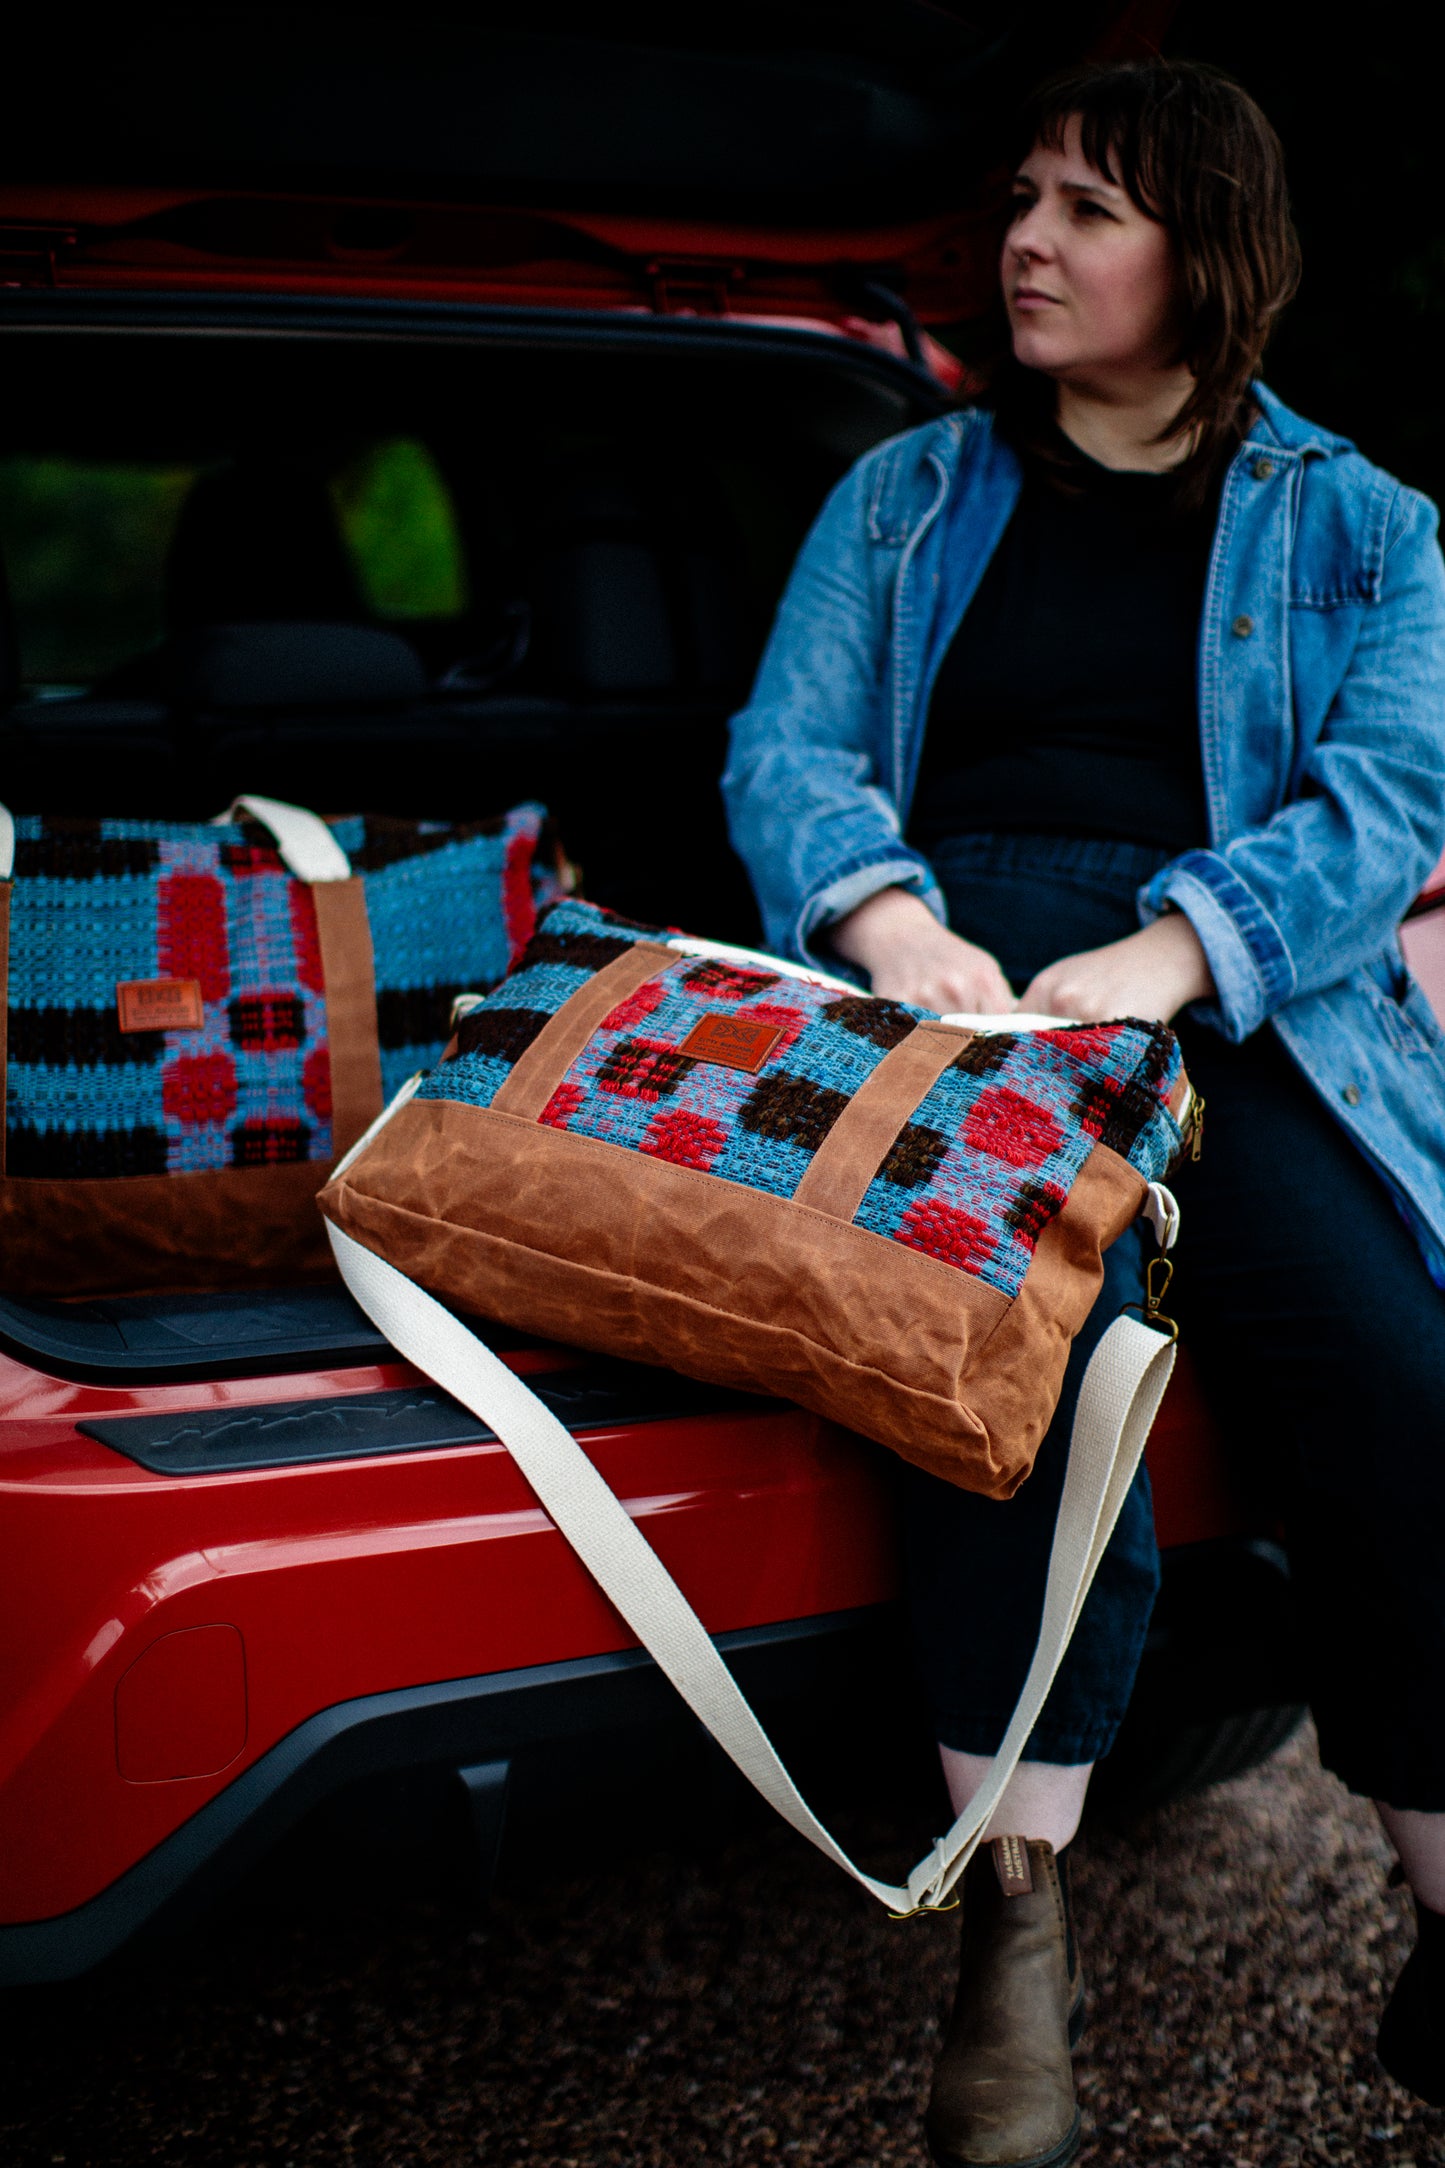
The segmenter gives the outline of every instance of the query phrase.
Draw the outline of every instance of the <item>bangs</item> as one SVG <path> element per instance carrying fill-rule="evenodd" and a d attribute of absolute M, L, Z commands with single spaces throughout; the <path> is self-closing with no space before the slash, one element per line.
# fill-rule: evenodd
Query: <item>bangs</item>
<path fill-rule="evenodd" d="M 1026 141 L 1021 144 L 1021 156 L 1035 143 L 1062 152 L 1070 120 L 1080 123 L 1080 148 L 1085 161 L 1114 185 L 1122 187 L 1140 213 L 1168 225 L 1165 190 L 1161 189 L 1158 152 L 1159 118 L 1148 113 L 1140 84 L 1118 80 L 1123 71 L 1110 71 L 1090 80 L 1087 76 L 1045 87 L 1025 116 Z"/>

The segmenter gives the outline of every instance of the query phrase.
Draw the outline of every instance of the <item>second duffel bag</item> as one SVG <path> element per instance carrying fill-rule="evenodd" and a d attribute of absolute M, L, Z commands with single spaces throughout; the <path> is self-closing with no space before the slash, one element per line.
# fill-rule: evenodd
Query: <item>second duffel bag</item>
<path fill-rule="evenodd" d="M 532 933 L 538 907 L 560 893 L 562 866 L 542 807 L 523 804 L 496 820 L 461 824 L 360 816 L 328 823 L 297 807 L 251 796 L 212 825 L 0 816 L 0 1287 L 28 1297 L 91 1295 L 164 1288 L 282 1283 L 331 1270 L 315 1196 L 330 1171 L 408 1073 L 441 1054 L 456 992 L 498 982 Z"/>

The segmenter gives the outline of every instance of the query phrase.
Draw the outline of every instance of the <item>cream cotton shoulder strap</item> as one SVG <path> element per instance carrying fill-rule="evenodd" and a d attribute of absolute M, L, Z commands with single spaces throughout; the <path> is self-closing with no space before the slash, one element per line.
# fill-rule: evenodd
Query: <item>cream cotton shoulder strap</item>
<path fill-rule="evenodd" d="M 1126 1315 L 1108 1327 L 1089 1364 L 1081 1390 L 1049 1566 L 1040 1632 L 1028 1676 L 987 1782 L 952 1827 L 897 1886 L 875 1879 L 851 1861 L 803 1800 L 697 1614 L 572 1434 L 495 1354 L 442 1305 L 389 1264 L 328 1223 L 329 1236 L 344 1280 L 362 1309 L 406 1358 L 471 1411 L 504 1443 L 551 1518 L 678 1692 L 751 1783 L 785 1820 L 896 1915 L 940 1906 L 968 1864 L 1034 1727 L 1131 1482 L 1173 1366 L 1175 1347 L 1160 1332 Z"/>

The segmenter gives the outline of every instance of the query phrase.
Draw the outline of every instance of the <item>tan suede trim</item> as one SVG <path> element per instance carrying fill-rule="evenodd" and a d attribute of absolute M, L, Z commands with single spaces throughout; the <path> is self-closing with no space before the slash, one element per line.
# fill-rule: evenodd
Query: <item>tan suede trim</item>
<path fill-rule="evenodd" d="M 10 923 L 11 882 L 3 879 L 0 883 L 0 1178 L 5 1172 L 8 1066 L 8 978 Z"/>
<path fill-rule="evenodd" d="M 632 992 L 668 965 L 679 961 L 679 953 L 659 943 L 643 941 L 608 962 L 572 994 L 522 1054 L 492 1099 L 493 1110 L 536 1122 L 559 1083 L 607 1015 Z"/>
<path fill-rule="evenodd" d="M 310 884 L 316 912 L 325 994 L 332 1108 L 333 1155 L 340 1158 L 381 1112 L 383 1103 L 372 941 L 362 878 Z"/>
<path fill-rule="evenodd" d="M 323 1193 L 322 1206 L 346 1231 L 436 1293 L 488 1318 L 580 1345 L 675 1368 L 687 1375 L 778 1394 L 860 1431 L 945 1478 L 995 1497 L 1009 1496 L 1024 1478 L 1057 1394 L 1057 1377 L 1021 1364 L 1006 1393 L 1007 1429 L 980 1418 L 975 1383 L 990 1388 L 979 1357 L 997 1338 L 1013 1306 L 999 1291 L 929 1256 L 796 1204 L 639 1153 L 454 1102 L 414 1101 L 400 1110 L 358 1162 Z M 1064 1253 L 1090 1255 L 1087 1230 Z"/>
<path fill-rule="evenodd" d="M 276 1284 L 333 1275 L 329 1247 L 314 1199 L 330 1170 L 321 1163 L 229 1169 L 201 1173 L 105 1179 L 10 1178 L 0 1182 L 0 1283 L 6 1291 L 30 1297 L 93 1296 L 160 1289 L 179 1290 Z"/>
<path fill-rule="evenodd" d="M 921 1021 L 908 1036 L 889 1051 L 852 1098 L 813 1156 L 795 1192 L 793 1202 L 851 1223 L 893 1142 L 940 1075 L 973 1036 L 968 1030 Z"/>
<path fill-rule="evenodd" d="M 1139 1214 L 1146 1188 L 1145 1179 L 1111 1148 L 1097 1143 L 1073 1184 L 1066 1205 L 1044 1230 L 1020 1290 L 990 1341 L 973 1384 L 975 1408 L 991 1433 L 1008 1436 L 1031 1465 L 1060 1389 L 1071 1342 L 1089 1314 L 1103 1279 L 1102 1254 Z"/>

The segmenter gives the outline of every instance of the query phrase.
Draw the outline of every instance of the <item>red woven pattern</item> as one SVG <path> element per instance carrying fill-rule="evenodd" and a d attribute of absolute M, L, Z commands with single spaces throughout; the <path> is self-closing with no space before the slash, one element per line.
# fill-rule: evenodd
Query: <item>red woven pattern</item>
<path fill-rule="evenodd" d="M 221 880 L 211 875 L 180 872 L 163 877 L 157 887 L 157 951 L 161 975 L 198 981 L 204 1002 L 222 1001 L 229 992 L 230 980 L 225 891 Z"/>
<path fill-rule="evenodd" d="M 235 1063 L 227 1053 L 215 1052 L 193 1056 L 182 1056 L 168 1063 L 161 1079 L 164 1114 L 189 1128 L 225 1123 L 235 1111 L 238 1097 Z"/>

